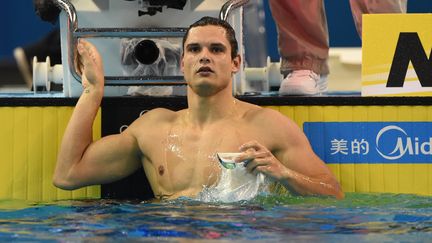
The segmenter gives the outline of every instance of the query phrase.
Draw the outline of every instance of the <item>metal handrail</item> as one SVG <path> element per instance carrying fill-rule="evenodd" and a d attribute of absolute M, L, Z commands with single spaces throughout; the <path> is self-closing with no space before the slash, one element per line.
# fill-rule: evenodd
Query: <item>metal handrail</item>
<path fill-rule="evenodd" d="M 76 42 L 75 38 L 73 38 L 73 34 L 78 28 L 78 21 L 76 12 L 75 8 L 69 1 L 65 0 L 54 0 L 54 3 L 61 9 L 65 11 L 68 17 L 67 24 L 68 29 L 67 36 L 67 40 L 69 48 L 68 49 L 68 55 L 69 69 L 74 78 L 80 82 L 81 82 L 81 78 L 78 74 L 75 69 L 74 60 L 75 62 L 75 54 L 77 53 Z"/>
<path fill-rule="evenodd" d="M 187 28 L 155 28 L 150 28 L 80 28 L 76 30 L 73 34 L 75 38 L 89 38 L 100 37 L 104 38 L 119 37 L 131 37 L 129 38 L 138 37 L 183 37 L 186 32 Z"/>
<path fill-rule="evenodd" d="M 222 20 L 227 21 L 228 18 L 231 12 L 235 9 L 244 5 L 250 1 L 248 0 L 230 0 L 226 2 L 222 7 L 219 14 L 219 18 Z"/>

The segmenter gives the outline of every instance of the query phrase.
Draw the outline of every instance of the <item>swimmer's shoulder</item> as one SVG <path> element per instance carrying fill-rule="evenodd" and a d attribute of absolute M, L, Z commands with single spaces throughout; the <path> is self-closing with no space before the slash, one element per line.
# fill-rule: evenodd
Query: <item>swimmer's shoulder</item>
<path fill-rule="evenodd" d="M 135 121 L 141 123 L 143 122 L 146 123 L 159 123 L 172 122 L 176 120 L 179 115 L 178 114 L 179 112 L 174 111 L 164 108 L 156 108 L 141 114 L 141 116 Z"/>
<path fill-rule="evenodd" d="M 259 106 L 244 102 L 245 104 L 245 111 L 242 118 L 250 124 L 253 124 L 260 127 L 265 127 L 266 129 L 279 130 L 277 129 L 287 128 L 286 125 L 290 126 L 293 122 L 292 120 L 278 111 L 270 108 L 261 107 Z"/>
<path fill-rule="evenodd" d="M 262 121 L 264 118 L 264 121 L 268 121 L 268 119 L 273 119 L 273 117 L 282 115 L 277 111 L 269 108 L 265 108 L 257 105 L 245 102 L 239 102 L 239 104 L 241 108 L 242 111 L 243 109 L 243 116 L 242 118 L 249 121 L 249 122 L 256 121 Z"/>
<path fill-rule="evenodd" d="M 152 129 L 156 128 L 153 126 L 159 126 L 159 127 L 167 124 L 171 124 L 175 122 L 183 111 L 174 111 L 164 108 L 156 108 L 141 114 L 140 117 L 135 120 L 131 125 L 132 126 L 136 126 L 140 127 L 144 126 L 148 128 L 152 127 Z"/>

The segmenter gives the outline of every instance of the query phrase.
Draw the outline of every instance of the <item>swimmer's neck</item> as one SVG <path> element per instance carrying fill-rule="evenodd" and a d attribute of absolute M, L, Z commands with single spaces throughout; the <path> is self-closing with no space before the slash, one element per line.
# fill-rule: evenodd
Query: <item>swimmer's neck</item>
<path fill-rule="evenodd" d="M 187 122 L 197 126 L 204 126 L 209 123 L 232 116 L 235 112 L 237 101 L 230 92 L 226 92 L 226 90 L 223 90 L 218 93 L 214 95 L 207 97 L 200 96 L 192 92 L 188 92 L 188 107 L 186 111 L 186 118 Z"/>

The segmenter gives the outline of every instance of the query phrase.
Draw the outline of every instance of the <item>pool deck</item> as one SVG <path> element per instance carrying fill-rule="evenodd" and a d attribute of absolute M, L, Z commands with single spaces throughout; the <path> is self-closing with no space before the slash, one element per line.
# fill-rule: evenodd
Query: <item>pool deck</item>
<path fill-rule="evenodd" d="M 356 106 L 361 106 L 380 105 L 385 106 L 389 105 L 394 106 L 428 106 L 432 105 L 432 97 L 361 97 L 358 93 L 342 92 L 332 93 L 321 96 L 279 96 L 274 94 L 256 95 L 248 95 L 236 96 L 238 99 L 258 105 L 263 106 L 290 106 L 294 105 L 317 106 L 345 106 L 349 105 Z M 64 97 L 59 93 L 44 94 L 20 93 L 0 93 L 0 106 L 74 106 L 79 98 L 72 98 Z M 186 96 L 165 96 L 161 97 L 147 96 L 123 96 L 121 97 L 104 97 L 102 104 L 122 104 L 127 105 L 131 104 L 136 105 L 140 104 L 143 105 L 150 103 L 155 104 L 183 104 L 179 106 L 185 107 L 186 102 Z"/>

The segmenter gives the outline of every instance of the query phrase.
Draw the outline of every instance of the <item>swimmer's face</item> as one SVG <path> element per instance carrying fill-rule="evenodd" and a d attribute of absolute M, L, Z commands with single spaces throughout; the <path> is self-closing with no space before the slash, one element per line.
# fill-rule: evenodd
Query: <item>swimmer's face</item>
<path fill-rule="evenodd" d="M 209 25 L 207 26 L 201 26 L 190 29 L 189 34 L 184 46 L 184 50 L 181 63 L 181 68 L 189 87 L 196 93 L 203 96 L 209 96 L 227 88 L 231 91 L 232 83 L 232 75 L 238 71 L 240 67 L 240 56 L 237 55 L 235 58 L 231 59 L 231 47 L 224 28 L 217 26 Z"/>

